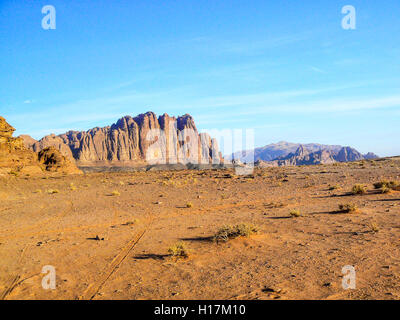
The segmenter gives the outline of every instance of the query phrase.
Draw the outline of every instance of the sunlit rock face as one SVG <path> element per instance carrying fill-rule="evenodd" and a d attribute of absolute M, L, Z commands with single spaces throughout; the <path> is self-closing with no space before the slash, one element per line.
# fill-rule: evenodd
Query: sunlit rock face
<path fill-rule="evenodd" d="M 8 124 L 4 118 L 0 116 L 0 175 L 9 174 L 25 174 L 29 175 L 42 174 L 49 171 L 67 173 L 81 173 L 74 163 L 69 160 L 56 149 L 46 150 L 39 154 L 27 148 L 22 137 L 16 138 L 12 136 L 15 130 L 12 126 Z M 26 135 L 26 139 L 28 142 L 35 143 L 33 139 L 29 140 Z"/>
<path fill-rule="evenodd" d="M 126 165 L 190 163 L 201 164 L 219 163 L 221 159 L 216 140 L 204 133 L 199 134 L 192 117 L 187 114 L 177 118 L 164 114 L 158 117 L 151 111 L 134 117 L 126 116 L 120 119 L 114 124 L 101 128 L 97 127 L 86 131 L 70 131 L 60 135 L 49 135 L 34 143 L 26 142 L 27 146 L 37 152 L 47 147 L 53 147 L 59 150 L 63 155 L 73 158 L 78 165 Z"/>

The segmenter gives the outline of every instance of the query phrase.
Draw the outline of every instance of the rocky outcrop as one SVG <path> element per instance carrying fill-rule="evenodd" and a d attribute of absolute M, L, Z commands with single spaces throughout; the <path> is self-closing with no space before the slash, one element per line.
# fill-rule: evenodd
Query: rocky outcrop
<path fill-rule="evenodd" d="M 12 126 L 8 124 L 4 118 L 0 116 L 0 175 L 8 173 L 15 173 L 22 172 L 30 174 L 33 173 L 41 173 L 42 171 L 37 159 L 37 155 L 33 152 L 25 148 L 22 138 L 16 138 L 12 137 L 13 133 L 15 130 Z"/>
<path fill-rule="evenodd" d="M 38 152 L 48 147 L 53 147 L 61 152 L 65 156 L 75 160 L 79 166 L 102 166 L 106 165 L 127 166 L 162 164 L 191 163 L 201 164 L 220 163 L 221 156 L 218 150 L 218 142 L 205 133 L 199 134 L 192 117 L 187 114 L 177 118 L 171 117 L 167 114 L 157 117 L 152 111 L 134 117 L 126 116 L 118 120 L 115 124 L 101 128 L 97 127 L 86 131 L 70 131 L 60 135 L 49 135 L 30 145 L 31 150 Z"/>
<path fill-rule="evenodd" d="M 67 159 L 57 150 L 47 150 L 40 154 L 26 148 L 24 144 L 24 139 L 20 137 L 16 138 L 11 136 L 15 130 L 12 126 L 8 124 L 4 118 L 0 116 L 0 175 L 9 174 L 27 174 L 31 175 L 40 174 L 50 171 L 54 172 L 71 173 L 81 173 L 81 171 L 72 163 Z"/>
<path fill-rule="evenodd" d="M 50 172 L 59 172 L 71 174 L 75 173 L 76 174 L 81 172 L 68 158 L 61 154 L 58 150 L 53 147 L 48 147 L 38 152 L 38 160 L 41 165 L 46 170 Z"/>

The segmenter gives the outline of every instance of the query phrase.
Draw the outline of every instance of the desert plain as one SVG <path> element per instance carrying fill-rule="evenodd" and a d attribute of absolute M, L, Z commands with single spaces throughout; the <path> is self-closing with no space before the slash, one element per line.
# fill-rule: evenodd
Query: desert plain
<path fill-rule="evenodd" d="M 258 168 L 249 176 L 235 175 L 235 169 L 119 172 L 96 172 L 77 175 L 48 174 L 38 177 L 10 174 L 0 177 L 0 294 L 2 299 L 258 299 L 400 299 L 400 191 L 395 189 L 384 192 L 372 184 L 385 180 L 400 181 L 400 157 L 324 165 L 292 167 Z M 240 224 L 253 225 L 258 231 L 246 237 L 239 237 L 225 241 L 215 241 L 214 236 L 222 226 Z M 43 267 L 49 265 L 56 269 L 56 289 L 42 288 Z M 354 266 L 356 273 L 356 288 L 345 290 L 342 285 L 344 266 Z M 182 242 L 187 256 L 173 256 L 168 248 Z M 340 204 L 356 206 L 357 210 L 349 214 L 338 209 Z M 352 194 L 352 187 L 358 184 L 365 186 L 364 194 Z"/>

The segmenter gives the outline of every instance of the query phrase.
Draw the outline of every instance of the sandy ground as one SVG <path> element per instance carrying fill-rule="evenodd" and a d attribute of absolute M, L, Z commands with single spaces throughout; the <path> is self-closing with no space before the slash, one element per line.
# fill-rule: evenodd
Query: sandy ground
<path fill-rule="evenodd" d="M 383 179 L 400 180 L 400 157 L 382 161 L 301 167 L 256 169 L 253 177 L 235 176 L 231 170 L 142 172 L 130 173 L 93 173 L 77 176 L 39 178 L 10 176 L 0 178 L 0 297 L 4 299 L 400 299 L 400 191 L 384 194 L 377 192 L 371 184 Z M 260 228 L 258 234 L 221 243 L 214 242 L 211 238 L 222 225 L 250 223 Z M 343 290 L 342 285 L 342 268 L 346 265 L 354 266 L 356 271 L 356 289 Z M 54 266 L 56 271 L 56 289 L 42 289 L 42 268 L 47 265 Z M 168 247 L 182 240 L 190 251 L 189 259 L 175 258 L 168 255 Z M 355 203 L 361 211 L 355 214 L 342 214 L 337 212 L 340 203 Z M 347 194 L 355 183 L 367 184 L 368 193 L 364 195 Z M 301 210 L 301 217 L 290 218 L 289 212 L 293 209 Z M 118 191 L 120 195 L 112 195 L 112 191 Z M 371 226 L 375 225 L 379 230 L 375 232 Z M 332 191 L 330 186 L 339 186 Z M 50 194 L 49 190 L 59 191 Z"/>

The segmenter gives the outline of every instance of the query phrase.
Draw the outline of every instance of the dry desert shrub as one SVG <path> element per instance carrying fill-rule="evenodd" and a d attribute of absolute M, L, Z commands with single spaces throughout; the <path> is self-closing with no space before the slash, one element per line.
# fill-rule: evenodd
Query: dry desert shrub
<path fill-rule="evenodd" d="M 375 189 L 379 189 L 383 187 L 383 186 L 387 186 L 389 183 L 388 181 L 384 180 L 377 182 L 373 184 L 373 185 Z"/>
<path fill-rule="evenodd" d="M 295 209 L 294 209 L 289 212 L 289 213 L 291 217 L 300 217 L 301 214 L 299 210 Z"/>
<path fill-rule="evenodd" d="M 375 222 L 371 222 L 369 226 L 371 232 L 376 233 L 379 231 L 379 227 L 378 226 Z"/>
<path fill-rule="evenodd" d="M 186 207 L 189 208 L 193 207 L 193 204 L 191 202 L 187 202 L 189 203 L 186 203 Z"/>
<path fill-rule="evenodd" d="M 111 192 L 111 196 L 120 196 L 120 193 L 116 190 L 115 190 Z"/>
<path fill-rule="evenodd" d="M 377 189 L 382 189 L 382 193 L 386 193 L 390 191 L 383 192 L 383 189 L 398 190 L 400 190 L 400 183 L 397 181 L 391 181 L 383 180 L 373 184 L 374 188 Z"/>
<path fill-rule="evenodd" d="M 50 189 L 46 191 L 48 194 L 54 194 L 59 193 L 59 190 L 57 189 Z"/>
<path fill-rule="evenodd" d="M 340 204 L 339 207 L 340 212 L 347 213 L 357 213 L 358 211 L 358 207 L 354 204 Z"/>
<path fill-rule="evenodd" d="M 384 194 L 390 193 L 392 189 L 386 186 L 384 186 L 381 188 L 381 192 Z"/>
<path fill-rule="evenodd" d="M 361 195 L 366 194 L 367 191 L 365 186 L 361 184 L 357 184 L 352 187 L 352 194 L 357 195 Z"/>
<path fill-rule="evenodd" d="M 189 257 L 189 252 L 186 246 L 183 242 L 179 242 L 175 244 L 168 248 L 168 252 L 171 256 L 181 258 L 185 258 Z"/>
<path fill-rule="evenodd" d="M 248 224 L 243 223 L 234 226 L 228 225 L 226 225 L 220 228 L 216 233 L 213 238 L 215 242 L 223 241 L 225 242 L 229 240 L 229 239 L 233 239 L 239 237 L 248 237 L 253 234 L 258 232 L 258 228 L 256 226 Z"/>

